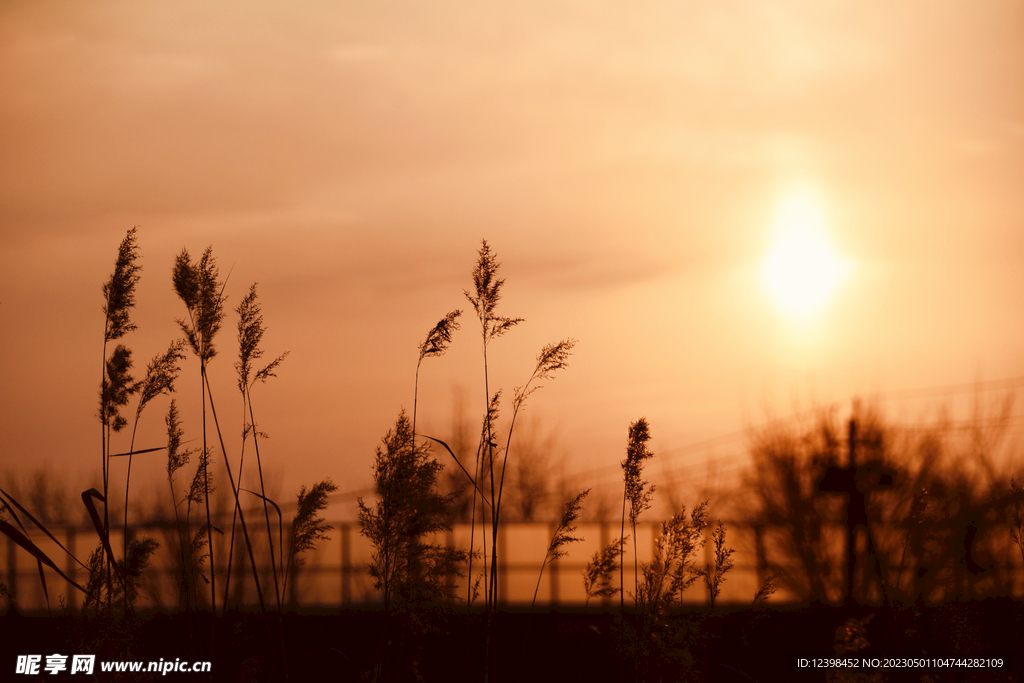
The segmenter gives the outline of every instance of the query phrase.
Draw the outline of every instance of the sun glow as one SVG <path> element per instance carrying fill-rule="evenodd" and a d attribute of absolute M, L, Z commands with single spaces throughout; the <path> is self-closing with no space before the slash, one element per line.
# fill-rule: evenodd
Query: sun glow
<path fill-rule="evenodd" d="M 786 317 L 796 320 L 806 320 L 822 311 L 850 269 L 849 261 L 837 255 L 828 240 L 822 210 L 815 196 L 807 192 L 793 192 L 781 202 L 776 221 L 776 230 L 772 247 L 764 262 L 764 281 L 771 298 Z"/>

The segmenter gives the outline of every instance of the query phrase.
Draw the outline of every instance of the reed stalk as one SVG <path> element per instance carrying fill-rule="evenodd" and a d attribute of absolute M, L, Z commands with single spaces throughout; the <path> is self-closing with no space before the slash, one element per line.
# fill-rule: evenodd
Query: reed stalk
<path fill-rule="evenodd" d="M 634 553 L 634 602 L 638 591 L 638 577 L 636 543 L 636 523 L 639 516 L 643 511 L 650 508 L 654 487 L 642 478 L 643 462 L 653 456 L 646 444 L 651 439 L 648 423 L 644 417 L 630 424 L 628 433 L 626 459 L 621 463 L 624 475 L 624 490 L 620 538 L 625 538 L 626 504 L 629 503 L 629 518 L 632 530 Z M 624 614 L 624 555 L 620 553 L 620 613 Z M 624 554 L 624 542 L 622 549 Z"/>
<path fill-rule="evenodd" d="M 120 244 L 114 270 L 108 282 L 103 285 L 104 339 L 102 351 L 103 363 L 101 377 L 100 404 L 102 476 L 104 506 L 103 519 L 103 532 L 109 536 L 109 505 L 110 439 L 111 431 L 118 432 L 126 425 L 126 420 L 119 414 L 119 408 L 127 404 L 133 386 L 128 372 L 131 367 L 130 350 L 119 344 L 108 359 L 107 352 L 107 343 L 119 340 L 138 327 L 131 321 L 131 310 L 135 304 L 135 290 L 140 278 L 139 252 L 137 242 L 137 228 L 132 227 Z M 110 558 L 104 563 L 108 600 L 108 613 L 111 609 L 110 590 L 112 580 Z"/>

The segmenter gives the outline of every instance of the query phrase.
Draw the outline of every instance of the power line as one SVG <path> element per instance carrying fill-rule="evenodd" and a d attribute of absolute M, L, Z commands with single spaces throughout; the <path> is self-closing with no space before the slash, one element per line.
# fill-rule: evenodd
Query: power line
<path fill-rule="evenodd" d="M 828 413 L 842 403 L 855 401 L 855 397 L 847 400 L 809 408 L 782 418 L 774 418 L 761 424 L 658 452 L 660 462 L 671 462 L 682 456 L 716 446 L 727 445 L 780 425 L 795 422 L 814 414 Z M 937 396 L 946 396 L 971 392 L 986 392 L 1024 387 L 1024 375 L 1007 378 L 949 385 L 885 391 L 872 394 L 870 398 L 907 398 Z M 911 431 L 923 431 L 936 430 L 940 431 L 967 430 L 982 426 L 1003 426 L 1008 434 L 1018 434 L 1015 428 L 1024 427 L 1024 421 L 1006 421 L 999 418 L 982 418 L 935 424 L 921 423 L 886 423 L 890 427 Z M 616 463 L 578 472 L 576 477 L 589 477 L 596 483 L 602 483 L 618 473 L 622 465 Z M 742 452 L 708 458 L 713 462 L 742 457 Z M 676 473 L 684 467 L 677 467 L 670 470 L 666 466 L 663 471 Z"/>
<path fill-rule="evenodd" d="M 871 394 L 871 398 L 905 398 L 943 396 L 975 392 L 987 392 L 1002 389 L 1010 389 L 1024 387 L 1024 375 L 994 380 L 986 380 L 969 383 L 886 391 L 878 392 Z"/>

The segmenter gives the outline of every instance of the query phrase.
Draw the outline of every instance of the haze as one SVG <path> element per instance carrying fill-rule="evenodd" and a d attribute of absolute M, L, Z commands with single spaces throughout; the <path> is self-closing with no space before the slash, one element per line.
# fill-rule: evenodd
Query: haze
<path fill-rule="evenodd" d="M 277 378 L 253 391 L 260 427 L 271 435 L 264 453 L 283 492 L 328 475 L 345 491 L 369 487 L 373 449 L 403 407 L 411 409 L 417 344 L 445 312 L 462 307 L 481 238 L 490 241 L 507 280 L 499 313 L 526 321 L 491 347 L 492 386 L 511 390 L 526 381 L 542 345 L 568 337 L 579 340 L 568 369 L 532 398 L 526 415 L 539 434 L 554 432 L 568 472 L 588 472 L 620 461 L 630 420 L 648 417 L 657 454 L 742 429 L 769 416 L 881 392 L 1024 375 L 1024 5 L 1020 2 L 786 2 L 518 3 L 493 7 L 466 2 L 413 3 L 125 2 L 56 3 L 7 1 L 0 8 L 0 347 L 3 356 L 0 428 L 4 466 L 42 465 L 99 479 L 97 397 L 103 330 L 102 291 L 127 228 L 138 225 L 143 268 L 135 317 L 140 330 L 126 338 L 139 368 L 176 336 L 184 308 L 171 289 L 170 268 L 183 247 L 197 257 L 210 244 L 225 276 L 230 310 L 258 280 L 269 356 L 291 351 Z M 775 305 L 762 277 L 781 207 L 795 187 L 816 197 L 828 245 L 851 266 L 819 312 L 794 320 Z M 484 407 L 478 330 L 466 319 L 447 357 L 425 360 L 420 381 L 420 431 L 447 436 L 458 400 L 475 426 Z M 235 317 L 230 314 L 211 368 L 220 413 L 237 421 Z M 141 446 L 162 445 L 164 401 L 146 416 Z M 199 392 L 194 358 L 179 381 L 182 396 Z M 182 415 L 195 438 L 199 413 Z"/>

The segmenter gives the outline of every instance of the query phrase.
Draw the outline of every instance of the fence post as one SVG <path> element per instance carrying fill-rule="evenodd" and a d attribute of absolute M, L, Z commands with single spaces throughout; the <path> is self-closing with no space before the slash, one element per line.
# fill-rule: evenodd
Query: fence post
<path fill-rule="evenodd" d="M 610 541 L 610 534 L 608 522 L 602 521 L 600 524 L 600 539 L 599 552 L 609 545 Z M 602 606 L 609 606 L 612 602 L 612 597 L 607 595 L 602 598 Z"/>
<path fill-rule="evenodd" d="M 11 539 L 7 537 L 7 568 L 8 590 L 9 594 L 8 601 L 10 606 L 16 606 L 18 593 L 17 558 L 15 548 L 15 542 Z"/>
<path fill-rule="evenodd" d="M 76 575 L 77 563 L 75 562 L 76 552 L 76 528 L 69 525 L 66 529 L 66 545 L 67 550 L 66 569 L 67 574 L 72 580 L 76 580 Z M 69 582 L 66 587 L 67 603 L 71 609 L 77 608 L 77 599 L 76 590 Z"/>
<path fill-rule="evenodd" d="M 350 573 L 351 569 L 350 534 L 350 524 L 346 522 L 340 525 L 341 539 L 341 565 L 340 569 L 341 587 L 341 606 L 347 605 L 351 600 L 351 578 Z"/>
<path fill-rule="evenodd" d="M 553 606 L 558 604 L 559 600 L 558 571 L 558 560 L 553 558 L 549 565 L 549 587 L 550 593 L 549 604 Z M 556 525 L 549 525 L 548 530 L 548 538 L 553 537 L 557 527 Z"/>
<path fill-rule="evenodd" d="M 497 594 L 501 602 L 508 603 L 507 582 L 508 582 L 507 531 L 507 524 L 506 527 L 499 527 L 498 534 L 498 558 L 499 564 L 496 572 L 498 583 L 498 589 Z"/>
<path fill-rule="evenodd" d="M 445 544 L 450 548 L 455 548 L 455 540 L 454 529 L 453 527 L 449 527 L 445 535 Z M 448 573 L 445 580 L 448 591 L 454 595 L 456 585 L 455 580 L 455 574 L 451 573 Z"/>

